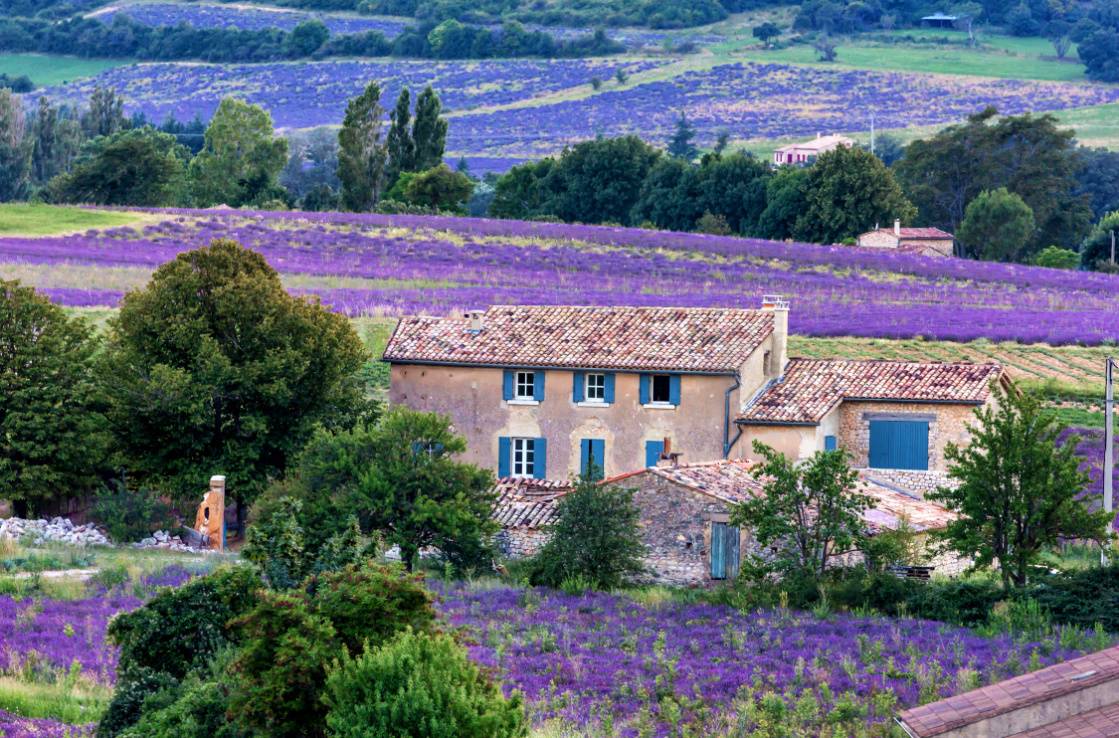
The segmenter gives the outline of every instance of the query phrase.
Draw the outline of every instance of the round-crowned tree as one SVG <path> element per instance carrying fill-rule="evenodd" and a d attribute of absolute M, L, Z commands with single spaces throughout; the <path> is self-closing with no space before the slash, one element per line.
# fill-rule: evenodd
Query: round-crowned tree
<path fill-rule="evenodd" d="M 14 504 L 17 515 L 26 516 L 30 509 L 64 496 L 89 493 L 97 484 L 108 441 L 104 416 L 97 411 L 92 361 L 96 346 L 89 328 L 81 321 L 68 318 L 64 311 L 30 288 L 13 281 L 0 281 L 0 488 Z"/>
<path fill-rule="evenodd" d="M 1002 187 L 991 191 L 981 192 L 966 208 L 965 215 L 958 232 L 958 237 L 971 254 L 984 260 L 1001 261 L 1017 261 L 1024 251 L 1034 235 L 1035 223 L 1033 211 L 1020 196 Z"/>
<path fill-rule="evenodd" d="M 186 252 L 158 269 L 145 289 L 126 294 L 117 317 L 111 322 L 108 348 L 101 370 L 113 430 L 120 449 L 134 473 L 184 499 L 198 495 L 211 474 L 223 474 L 240 513 L 272 479 L 281 476 L 291 456 L 302 448 L 316 427 L 345 427 L 371 409 L 360 373 L 368 354 L 348 320 L 310 299 L 291 296 L 283 289 L 278 275 L 260 255 L 228 240 L 217 240 L 209 246 Z"/>

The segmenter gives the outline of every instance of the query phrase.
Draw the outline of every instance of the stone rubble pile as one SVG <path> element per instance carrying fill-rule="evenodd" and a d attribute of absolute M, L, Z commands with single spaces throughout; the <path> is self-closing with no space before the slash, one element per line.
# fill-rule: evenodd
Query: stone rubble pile
<path fill-rule="evenodd" d="M 180 536 L 171 536 L 168 532 L 160 530 L 156 532 L 151 536 L 131 545 L 135 548 L 148 549 L 156 548 L 169 550 L 197 552 L 200 550 L 185 543 Z"/>
<path fill-rule="evenodd" d="M 35 546 L 52 542 L 83 546 L 111 546 L 109 539 L 94 524 L 76 525 L 66 518 L 56 517 L 48 521 L 44 519 L 31 520 L 12 517 L 0 521 L 0 539 L 8 537 L 18 541 L 28 537 Z"/>

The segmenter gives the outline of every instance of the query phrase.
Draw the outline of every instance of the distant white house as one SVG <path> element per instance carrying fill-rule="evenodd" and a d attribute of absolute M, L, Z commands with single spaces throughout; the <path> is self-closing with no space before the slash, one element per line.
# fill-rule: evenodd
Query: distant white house
<path fill-rule="evenodd" d="M 852 147 L 856 141 L 841 135 L 835 134 L 825 136 L 818 133 L 816 139 L 805 142 L 787 145 L 776 149 L 773 156 L 773 166 L 791 165 L 800 166 L 807 166 L 814 162 L 817 157 L 822 154 L 840 147 Z"/>

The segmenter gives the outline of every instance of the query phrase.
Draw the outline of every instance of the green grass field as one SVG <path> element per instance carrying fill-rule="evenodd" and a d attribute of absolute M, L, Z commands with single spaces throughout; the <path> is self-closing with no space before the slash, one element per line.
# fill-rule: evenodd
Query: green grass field
<path fill-rule="evenodd" d="M 37 86 L 48 86 L 61 84 L 84 78 L 93 76 L 107 69 L 133 63 L 129 60 L 92 59 L 64 56 L 37 54 L 0 54 L 0 72 L 13 76 L 27 75 Z"/>
<path fill-rule="evenodd" d="M 82 231 L 91 228 L 102 228 L 118 226 L 139 222 L 145 219 L 144 214 L 90 210 L 68 207 L 61 207 L 39 204 L 12 203 L 0 205 L 0 235 L 40 236 L 57 235 Z"/>

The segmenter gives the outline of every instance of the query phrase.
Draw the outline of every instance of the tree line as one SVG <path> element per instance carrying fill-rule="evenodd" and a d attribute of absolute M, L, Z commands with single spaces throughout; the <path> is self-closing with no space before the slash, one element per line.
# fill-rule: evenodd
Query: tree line
<path fill-rule="evenodd" d="M 517 22 L 508 22 L 498 29 L 463 24 L 451 19 L 442 23 L 426 22 L 406 29 L 392 41 L 376 30 L 350 34 L 331 34 L 325 24 L 316 19 L 304 21 L 290 31 L 271 28 L 252 30 L 229 28 L 197 28 L 189 25 L 151 26 L 140 23 L 123 14 L 116 14 L 108 24 L 95 18 L 75 17 L 59 21 L 40 18 L 11 17 L 0 20 L 0 50 L 11 52 L 33 52 L 99 58 L 132 58 L 146 60 L 172 60 L 195 59 L 211 62 L 258 62 L 350 56 L 380 57 L 385 56 L 446 59 L 535 57 L 554 58 L 617 54 L 625 48 L 600 31 L 569 40 L 558 40 L 544 31 L 526 29 Z"/>
<path fill-rule="evenodd" d="M 380 86 L 374 83 L 351 102 L 338 135 L 321 130 L 287 139 L 277 136 L 268 111 L 231 97 L 222 101 L 208 124 L 196 119 L 185 124 L 172 119 L 154 127 L 140 115 L 125 116 L 123 98 L 107 88 L 96 89 L 83 109 L 55 105 L 41 97 L 35 110 L 26 115 L 18 97 L 0 89 L 0 200 L 41 199 L 49 202 L 140 206 L 237 207 L 371 210 L 375 207 L 388 212 L 461 212 L 474 189 L 473 180 L 443 164 L 447 127 L 439 97 L 429 86 L 416 98 L 414 116 L 411 92 L 403 88 L 389 117 L 380 102 Z"/>
<path fill-rule="evenodd" d="M 874 154 L 862 147 L 840 148 L 822 155 L 809 166 L 772 168 L 745 152 L 727 152 L 725 135 L 708 154 L 698 157 L 691 125 L 682 117 L 666 152 L 632 136 L 584 141 L 555 156 L 515 167 L 494 181 L 489 213 L 493 217 L 616 224 L 823 243 L 852 243 L 860 233 L 901 220 L 906 225 L 939 227 L 957 236 L 961 255 L 990 260 L 1028 262 L 1040 260 L 1047 265 L 1111 269 L 1102 259 L 1103 225 L 1119 207 L 1119 154 L 1077 147 L 1072 131 L 1059 129 L 1052 115 L 998 117 L 992 108 L 905 147 L 882 136 Z"/>

